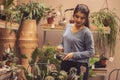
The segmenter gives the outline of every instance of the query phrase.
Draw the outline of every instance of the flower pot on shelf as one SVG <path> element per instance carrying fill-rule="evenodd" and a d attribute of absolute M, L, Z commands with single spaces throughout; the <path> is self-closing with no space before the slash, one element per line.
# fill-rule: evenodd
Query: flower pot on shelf
<path fill-rule="evenodd" d="M 54 17 L 48 17 L 47 20 L 48 25 L 49 24 L 53 24 L 54 20 Z"/>
<path fill-rule="evenodd" d="M 102 65 L 106 65 L 106 60 L 100 60 L 100 64 Z"/>
<path fill-rule="evenodd" d="M 106 61 L 107 63 L 107 58 L 103 57 L 105 58 L 101 58 L 98 62 L 95 63 L 95 68 L 105 68 L 107 66 Z"/>

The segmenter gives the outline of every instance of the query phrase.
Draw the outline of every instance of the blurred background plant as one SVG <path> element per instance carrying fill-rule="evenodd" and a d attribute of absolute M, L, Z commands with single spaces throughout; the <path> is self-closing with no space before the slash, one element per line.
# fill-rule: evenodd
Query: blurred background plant
<path fill-rule="evenodd" d="M 120 31 L 120 26 L 119 22 L 120 24 L 120 19 L 117 15 L 116 13 L 111 10 L 110 10 L 107 8 L 103 8 L 101 9 L 97 12 L 95 12 L 91 13 L 90 19 L 91 23 L 95 25 L 97 28 L 98 26 L 98 34 L 97 39 L 98 37 L 97 42 L 97 43 L 101 49 L 105 50 L 104 51 L 102 55 L 104 55 L 104 56 L 107 44 L 109 45 L 110 50 L 109 54 L 110 52 L 110 56 L 114 56 L 115 51 L 116 39 L 117 34 L 120 32 L 119 29 Z M 110 33 L 107 35 L 105 31 L 105 27 L 106 28 L 109 27 L 110 29 Z"/>

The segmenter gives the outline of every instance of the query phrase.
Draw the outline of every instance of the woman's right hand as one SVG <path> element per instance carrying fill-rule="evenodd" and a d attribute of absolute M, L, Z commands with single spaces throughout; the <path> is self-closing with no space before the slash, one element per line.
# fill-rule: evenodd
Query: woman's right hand
<path fill-rule="evenodd" d="M 59 52 L 63 52 L 63 47 L 61 46 L 57 46 L 57 51 Z"/>

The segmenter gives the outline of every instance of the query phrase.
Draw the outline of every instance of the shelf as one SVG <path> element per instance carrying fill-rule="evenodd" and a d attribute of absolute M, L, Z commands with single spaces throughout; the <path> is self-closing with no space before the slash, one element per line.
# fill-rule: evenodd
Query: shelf
<path fill-rule="evenodd" d="M 19 24 L 17 23 L 12 23 L 1 20 L 0 21 L 0 28 L 4 28 L 11 29 L 18 30 L 19 26 Z M 7 26 L 6 24 L 7 22 Z M 5 26 L 6 26 L 6 27 L 5 28 Z"/>
<path fill-rule="evenodd" d="M 39 26 L 42 26 L 43 30 L 46 31 L 52 30 L 56 31 L 60 30 L 58 31 L 63 31 L 65 28 L 65 26 L 62 26 L 55 24 L 55 28 L 51 28 L 52 25 L 50 24 L 43 24 Z M 98 33 L 98 28 L 96 26 L 92 25 L 90 25 L 90 30 L 94 33 Z M 110 33 L 110 28 L 108 27 L 104 27 L 105 33 L 108 34 Z"/>
<path fill-rule="evenodd" d="M 92 69 L 97 75 L 106 76 L 107 72 L 107 68 L 94 68 L 96 69 Z"/>
<path fill-rule="evenodd" d="M 59 31 L 63 31 L 65 28 L 65 26 L 61 26 L 56 24 L 55 25 L 54 24 L 55 28 L 50 27 L 53 25 L 51 24 L 41 24 L 43 25 L 39 25 L 43 27 L 41 28 L 45 31 L 52 31 L 50 30 Z"/>

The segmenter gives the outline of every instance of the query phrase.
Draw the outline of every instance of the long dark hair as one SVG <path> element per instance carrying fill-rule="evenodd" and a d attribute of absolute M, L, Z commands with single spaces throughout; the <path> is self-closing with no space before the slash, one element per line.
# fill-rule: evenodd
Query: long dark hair
<path fill-rule="evenodd" d="M 81 13 L 85 14 L 86 19 L 85 22 L 85 26 L 88 27 L 89 27 L 89 18 L 88 20 L 90 11 L 87 5 L 83 4 L 79 4 L 75 7 L 73 15 L 74 17 L 74 13 L 75 14 L 80 11 Z"/>

